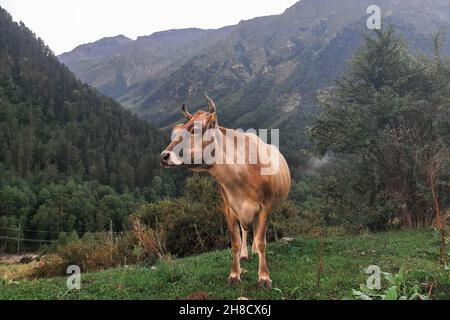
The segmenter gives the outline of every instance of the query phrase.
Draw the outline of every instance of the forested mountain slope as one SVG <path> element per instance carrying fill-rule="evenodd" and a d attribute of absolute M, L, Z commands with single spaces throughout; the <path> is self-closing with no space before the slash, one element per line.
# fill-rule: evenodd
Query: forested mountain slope
<path fill-rule="evenodd" d="M 33 227 L 38 225 L 42 228 L 58 231 L 76 229 L 80 231 L 101 230 L 108 224 L 114 210 L 122 206 L 122 212 L 116 222 L 119 228 L 124 216 L 130 213 L 137 197 L 131 193 L 128 199 L 114 199 L 136 190 L 141 190 L 152 183 L 154 176 L 160 172 L 159 154 L 163 144 L 163 135 L 110 98 L 102 95 L 88 85 L 83 84 L 58 60 L 47 46 L 22 24 L 14 23 L 11 17 L 4 9 L 0 8 L 0 227 L 11 226 Z M 98 201 L 109 195 L 109 202 L 102 204 Z M 32 219 L 39 214 L 41 219 Z"/>
<path fill-rule="evenodd" d="M 125 187 L 132 189 L 136 186 L 143 187 L 154 173 L 157 164 L 156 159 L 162 144 L 162 134 L 149 126 L 111 99 L 101 95 L 95 90 L 77 80 L 71 72 L 57 60 L 48 47 L 22 24 L 13 23 L 10 16 L 2 9 L 0 17 L 0 85 L 0 124 L 0 159 L 6 170 L 13 170 L 22 176 L 46 171 L 46 179 L 57 181 L 59 175 L 70 175 L 111 185 L 118 189 Z"/>

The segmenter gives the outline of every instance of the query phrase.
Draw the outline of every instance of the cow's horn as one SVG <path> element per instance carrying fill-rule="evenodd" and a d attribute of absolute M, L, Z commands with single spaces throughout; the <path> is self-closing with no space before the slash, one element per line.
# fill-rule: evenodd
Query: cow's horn
<path fill-rule="evenodd" d="M 187 110 L 185 104 L 182 105 L 182 110 L 184 117 L 188 120 L 189 120 L 193 117 Z"/>
<path fill-rule="evenodd" d="M 208 97 L 208 95 L 205 95 L 205 98 L 208 103 L 209 108 L 209 112 L 211 113 L 215 113 L 216 111 L 216 107 L 214 103 L 211 98 Z"/>

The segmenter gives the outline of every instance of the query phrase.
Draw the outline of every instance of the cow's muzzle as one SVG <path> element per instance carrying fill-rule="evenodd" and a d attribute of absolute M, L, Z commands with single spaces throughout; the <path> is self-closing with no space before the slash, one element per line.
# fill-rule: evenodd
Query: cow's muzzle
<path fill-rule="evenodd" d="M 183 162 L 176 156 L 174 152 L 165 150 L 161 153 L 160 158 L 160 164 L 165 167 L 172 167 L 181 165 Z"/>

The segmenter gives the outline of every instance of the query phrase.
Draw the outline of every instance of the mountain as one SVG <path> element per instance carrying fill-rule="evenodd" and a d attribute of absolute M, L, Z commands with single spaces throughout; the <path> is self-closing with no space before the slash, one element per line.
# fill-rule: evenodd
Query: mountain
<path fill-rule="evenodd" d="M 216 30 L 205 30 L 191 29 L 166 31 L 139 38 L 107 56 L 99 59 L 77 59 L 74 51 L 59 58 L 80 77 L 114 98 L 157 127 L 167 127 L 180 120 L 179 106 L 186 102 L 193 112 L 203 106 L 202 95 L 205 91 L 217 101 L 220 121 L 225 125 L 240 127 L 280 127 L 295 131 L 303 126 L 308 112 L 314 109 L 317 94 L 330 86 L 345 70 L 347 61 L 359 45 L 362 33 L 366 32 L 367 8 L 374 1 L 366 0 L 302 0 L 279 15 L 256 18 Z M 404 36 L 412 49 L 419 49 L 429 53 L 432 46 L 431 35 L 442 28 L 449 28 L 450 8 L 448 0 L 381 0 L 376 3 L 381 9 L 384 25 L 394 25 Z M 450 46 L 448 41 L 443 52 L 450 55 Z M 302 137 L 290 132 L 294 140 Z"/>
<path fill-rule="evenodd" d="M 32 179 L 37 184 L 46 185 L 72 178 L 78 181 L 96 181 L 111 186 L 118 191 L 131 190 L 148 185 L 159 169 L 159 153 L 163 144 L 162 134 L 121 106 L 111 98 L 99 94 L 97 90 L 79 81 L 53 54 L 50 49 L 23 24 L 14 23 L 10 15 L 0 7 L 0 168 L 2 186 L 5 171 L 27 179 Z M 99 59 L 129 42 L 125 37 L 100 40 L 101 45 L 91 46 L 80 46 L 74 51 L 77 56 L 93 59 Z"/>
<path fill-rule="evenodd" d="M 78 46 L 69 53 L 64 53 L 60 55 L 60 61 L 67 62 L 81 60 L 99 59 L 107 57 L 113 53 L 117 50 L 134 41 L 122 35 L 113 37 L 106 37 L 99 40 L 93 43 L 86 44 Z"/>
<path fill-rule="evenodd" d="M 186 51 L 179 55 L 177 51 L 204 34 L 207 30 L 195 29 L 185 29 L 183 30 L 171 30 L 155 33 L 149 36 L 138 37 L 135 42 L 123 36 L 102 39 L 93 43 L 82 45 L 72 51 L 59 56 L 59 60 L 71 68 L 81 80 L 97 87 L 101 92 L 115 98 L 119 97 L 130 85 L 152 78 L 157 78 L 161 74 L 169 71 L 171 67 L 175 69 L 175 60 L 181 59 L 179 63 L 185 62 L 190 54 Z"/>

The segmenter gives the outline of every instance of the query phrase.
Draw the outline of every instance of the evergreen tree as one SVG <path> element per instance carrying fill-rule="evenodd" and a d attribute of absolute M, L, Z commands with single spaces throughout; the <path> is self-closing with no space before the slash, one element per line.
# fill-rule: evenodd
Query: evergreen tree
<path fill-rule="evenodd" d="M 341 176 L 329 195 L 336 200 L 339 193 L 337 189 L 350 191 L 354 202 L 346 208 L 353 211 L 362 210 L 366 216 L 372 216 L 374 224 L 382 228 L 397 221 L 408 227 L 430 224 L 434 217 L 427 174 L 425 169 L 434 152 L 429 148 L 438 145 L 447 151 L 450 145 L 450 107 L 449 60 L 443 61 L 438 55 L 433 59 L 409 54 L 403 41 L 392 28 L 386 31 L 377 31 L 374 37 L 366 36 L 365 45 L 355 57 L 351 63 L 349 72 L 338 84 L 324 105 L 325 111 L 318 116 L 311 131 L 312 137 L 317 144 L 318 151 L 322 154 L 330 152 L 353 168 L 351 178 Z M 444 173 L 440 172 L 440 190 L 443 196 L 440 200 L 448 206 L 449 198 Z M 449 156 L 445 155 L 444 163 L 448 164 Z"/>

